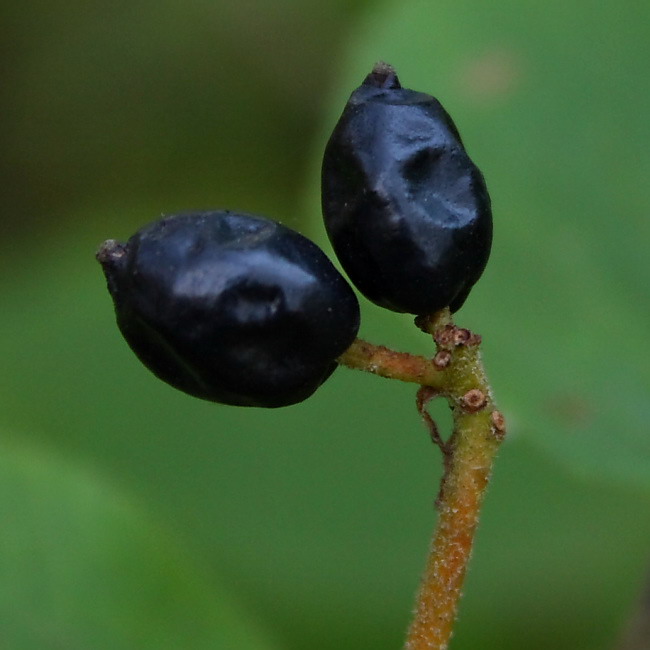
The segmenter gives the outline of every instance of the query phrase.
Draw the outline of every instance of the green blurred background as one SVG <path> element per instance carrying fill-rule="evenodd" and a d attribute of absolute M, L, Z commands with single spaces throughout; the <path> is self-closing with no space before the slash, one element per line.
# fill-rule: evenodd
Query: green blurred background
<path fill-rule="evenodd" d="M 325 3 L 308 0 L 69 2 L 1 3 L 0 25 L 3 32 L 0 163 L 5 209 L 0 225 L 0 441 L 0 648 L 9 650 L 183 648 L 262 650 L 380 650 L 400 647 L 431 533 L 440 461 L 414 411 L 414 388 L 340 369 L 307 403 L 272 412 L 223 407 L 194 400 L 153 379 L 121 341 L 94 251 L 103 239 L 125 237 L 164 212 L 221 206 L 265 214 L 302 230 L 331 252 L 320 223 L 318 167 L 322 147 L 349 94 L 377 59 L 394 63 L 405 85 L 436 94 L 455 118 L 470 153 L 486 175 L 495 211 L 495 246 L 489 268 L 456 320 L 484 335 L 484 359 L 510 427 L 489 492 L 453 648 L 613 649 L 642 587 L 650 554 L 650 457 L 648 247 L 650 5 L 642 1 L 541 3 L 530 0 L 397 0 Z M 427 354 L 431 345 L 406 316 L 386 313 L 362 300 L 364 338 Z M 444 407 L 435 414 L 448 424 Z"/>

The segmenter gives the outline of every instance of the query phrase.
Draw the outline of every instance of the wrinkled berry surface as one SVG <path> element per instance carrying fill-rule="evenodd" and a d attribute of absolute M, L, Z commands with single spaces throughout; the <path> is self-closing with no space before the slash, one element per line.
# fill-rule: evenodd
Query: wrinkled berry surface
<path fill-rule="evenodd" d="M 197 397 L 230 405 L 276 407 L 300 402 L 312 394 L 336 367 L 335 359 L 353 342 L 359 326 L 359 304 L 349 285 L 315 244 L 291 229 L 264 218 L 224 211 L 168 216 L 141 229 L 124 244 L 110 240 L 101 247 L 97 256 L 103 267 L 114 303 L 119 328 L 136 355 L 152 372 L 167 383 Z"/>
<path fill-rule="evenodd" d="M 322 171 L 322 201 L 325 224 L 334 249 L 351 280 L 366 297 L 381 306 L 399 312 L 427 315 L 449 305 L 452 311 L 459 309 L 485 268 L 491 248 L 492 224 L 490 201 L 482 174 L 468 157 L 454 123 L 439 102 L 433 96 L 402 88 L 391 67 L 380 63 L 350 98 L 326 147 Z"/>

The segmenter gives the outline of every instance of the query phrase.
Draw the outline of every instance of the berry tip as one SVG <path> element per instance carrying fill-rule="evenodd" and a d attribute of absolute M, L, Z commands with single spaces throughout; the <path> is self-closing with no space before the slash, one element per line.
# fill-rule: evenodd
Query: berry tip
<path fill-rule="evenodd" d="M 95 256 L 99 263 L 104 266 L 113 265 L 124 257 L 126 253 L 126 245 L 119 242 L 117 240 L 109 239 L 104 242 L 99 248 Z"/>
<path fill-rule="evenodd" d="M 380 61 L 375 64 L 372 70 L 363 83 L 366 85 L 371 85 L 378 88 L 391 89 L 400 89 L 401 85 L 394 69 L 390 64 Z"/>

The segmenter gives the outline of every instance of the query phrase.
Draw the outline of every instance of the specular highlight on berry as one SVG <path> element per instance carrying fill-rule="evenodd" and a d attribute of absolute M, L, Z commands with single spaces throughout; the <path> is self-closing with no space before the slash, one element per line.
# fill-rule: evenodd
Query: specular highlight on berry
<path fill-rule="evenodd" d="M 336 368 L 335 359 L 353 342 L 359 327 L 359 305 L 354 292 L 317 245 L 291 229 L 262 217 L 225 211 L 209 211 L 166 217 L 139 230 L 124 244 L 108 239 L 97 252 L 114 302 L 117 322 L 124 338 L 146 367 L 162 380 L 193 396 L 226 404 L 244 406 L 279 407 L 297 403 L 309 397 Z"/>
<path fill-rule="evenodd" d="M 381 306 L 394 311 L 425 315 L 449 306 L 452 312 L 460 309 L 473 286 L 481 276 L 489 256 L 492 238 L 491 204 L 483 176 L 467 154 L 455 124 L 437 99 L 427 94 L 403 88 L 393 68 L 380 62 L 352 94 L 327 144 L 322 165 L 322 205 L 325 225 L 334 249 L 350 279 L 367 298 Z"/>

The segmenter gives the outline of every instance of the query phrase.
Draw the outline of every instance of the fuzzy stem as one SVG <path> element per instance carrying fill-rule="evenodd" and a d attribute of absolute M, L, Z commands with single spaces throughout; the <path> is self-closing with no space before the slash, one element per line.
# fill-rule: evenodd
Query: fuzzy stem
<path fill-rule="evenodd" d="M 453 324 L 448 309 L 433 316 L 415 320 L 419 327 L 434 336 L 439 351 L 433 361 L 357 341 L 338 361 L 345 365 L 391 378 L 414 382 L 429 387 L 428 395 L 440 394 L 446 397 L 453 412 L 454 428 L 448 442 L 437 441 L 445 456 L 444 471 L 437 503 L 439 517 L 417 600 L 414 618 L 407 636 L 404 650 L 446 650 L 451 637 L 462 587 L 471 553 L 481 505 L 489 480 L 494 459 L 500 443 L 505 435 L 505 423 L 502 415 L 495 409 L 479 352 L 480 337 Z M 427 400 L 420 391 L 417 406 L 423 416 Z"/>
<path fill-rule="evenodd" d="M 434 365 L 433 361 L 424 357 L 401 352 L 394 351 L 386 347 L 372 344 L 357 338 L 338 360 L 339 364 L 355 369 L 362 370 L 386 378 L 415 383 L 438 389 L 442 389 L 445 383 L 445 372 Z"/>
<path fill-rule="evenodd" d="M 448 646 L 456 616 L 458 604 L 478 522 L 480 509 L 490 476 L 495 455 L 505 434 L 505 426 L 502 415 L 494 409 L 490 389 L 482 364 L 479 348 L 480 338 L 453 325 L 447 312 L 419 325 L 433 335 L 439 349 L 448 350 L 453 356 L 446 374 L 447 383 L 444 392 L 453 411 L 454 429 L 446 447 L 447 453 L 438 504 L 439 517 L 416 605 L 415 616 L 408 633 L 404 650 L 445 650 Z"/>

